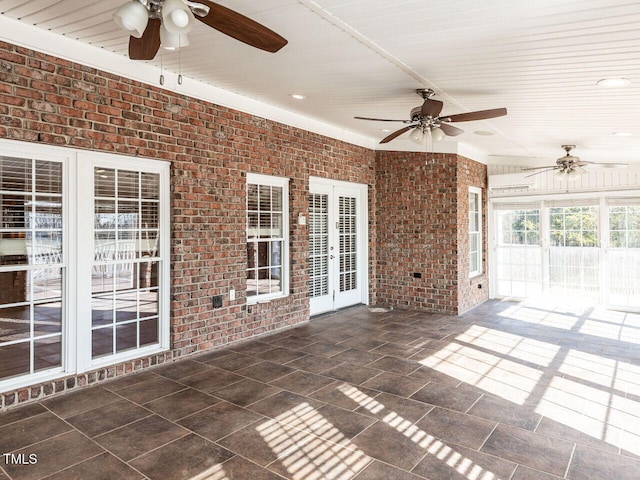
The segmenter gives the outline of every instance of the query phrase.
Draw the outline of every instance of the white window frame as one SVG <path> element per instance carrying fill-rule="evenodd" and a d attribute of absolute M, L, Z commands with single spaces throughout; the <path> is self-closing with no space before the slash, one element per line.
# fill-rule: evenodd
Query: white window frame
<path fill-rule="evenodd" d="M 78 322 L 78 338 L 85 339 L 77 347 L 77 369 L 78 373 L 119 363 L 136 358 L 152 355 L 169 349 L 170 329 L 170 307 L 169 303 L 170 291 L 170 229 L 169 186 L 169 162 L 120 156 L 111 154 L 80 152 L 78 158 L 78 223 L 92 226 L 94 219 L 94 168 L 113 168 L 125 170 L 138 170 L 159 175 L 159 198 L 160 202 L 159 215 L 159 237 L 158 241 L 160 264 L 158 273 L 159 281 L 159 336 L 159 343 L 93 359 L 91 349 L 91 321 Z M 91 268 L 86 268 L 78 272 L 78 291 L 76 309 L 79 318 L 91 319 Z M 78 229 L 77 256 L 79 264 L 92 265 L 94 260 L 94 228 Z"/>
<path fill-rule="evenodd" d="M 11 140 L 0 139 L 0 155 L 11 157 L 61 162 L 63 166 L 63 212 L 63 267 L 66 271 L 63 282 L 62 366 L 25 375 L 0 380 L 0 393 L 22 387 L 56 379 L 166 351 L 170 348 L 170 215 L 169 162 L 110 154 L 89 152 L 63 147 L 25 143 Z M 82 228 L 86 225 L 93 225 L 94 192 L 93 174 L 95 165 L 128 170 L 136 169 L 160 174 L 160 221 L 159 244 L 161 263 L 158 273 L 159 279 L 159 343 L 91 361 L 91 267 L 93 260 L 93 228 Z"/>
<path fill-rule="evenodd" d="M 281 291 L 276 293 L 263 294 L 259 294 L 251 296 L 247 295 L 247 305 L 255 304 L 269 301 L 273 299 L 285 297 L 289 295 L 289 257 L 290 253 L 289 244 L 289 179 L 284 177 L 271 176 L 252 173 L 247 173 L 247 179 L 246 181 L 247 189 L 250 184 L 262 185 L 282 188 L 282 195 L 283 235 L 280 240 L 282 243 L 281 260 Z M 248 205 L 245 204 L 246 229 L 245 234 L 246 243 L 249 243 L 248 228 Z M 248 271 L 248 257 L 247 260 L 247 267 L 246 271 Z"/>
<path fill-rule="evenodd" d="M 475 277 L 482 274 L 482 253 L 483 238 L 482 231 L 482 189 L 477 187 L 470 186 L 468 190 L 468 201 L 471 195 L 477 195 L 479 211 L 473 213 L 470 208 L 468 222 L 469 230 L 468 234 L 469 242 L 469 278 Z M 477 220 L 478 230 L 471 231 L 472 218 L 472 214 L 475 214 Z M 477 261 L 474 269 L 471 265 L 472 257 L 473 252 L 477 252 Z M 471 234 L 477 234 L 477 242 L 475 246 L 471 244 Z"/>

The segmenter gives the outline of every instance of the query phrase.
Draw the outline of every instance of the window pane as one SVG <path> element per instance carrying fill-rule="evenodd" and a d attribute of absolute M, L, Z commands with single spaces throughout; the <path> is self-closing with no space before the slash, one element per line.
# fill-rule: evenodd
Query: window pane
<path fill-rule="evenodd" d="M 113 353 L 113 330 L 111 326 L 106 328 L 100 328 L 92 331 L 92 357 L 95 358 L 106 355 L 109 355 Z"/>
<path fill-rule="evenodd" d="M 16 344 L 0 346 L 0 379 L 2 379 L 24 374 L 30 373 L 30 347 L 29 342 L 25 342 Z"/>
<path fill-rule="evenodd" d="M 30 305 L 24 305 L 22 306 L 0 308 L 0 343 L 18 340 L 30 338 Z"/>
<path fill-rule="evenodd" d="M 249 212 L 248 215 L 247 234 L 247 238 L 249 239 L 258 238 L 259 222 L 259 212 Z"/>
<path fill-rule="evenodd" d="M 36 191 L 43 193 L 62 194 L 62 164 L 58 162 L 43 161 L 35 160 L 36 174 Z"/>
<path fill-rule="evenodd" d="M 144 291 L 140 292 L 140 296 L 139 317 L 141 318 L 146 317 L 157 316 L 159 312 L 158 309 L 158 290 L 151 290 L 149 291 Z"/>
<path fill-rule="evenodd" d="M 28 159 L 5 157 L 0 157 L 0 190 L 22 192 L 32 192 L 32 161 Z"/>
<path fill-rule="evenodd" d="M 158 319 L 154 318 L 140 322 L 140 346 L 156 343 L 159 341 L 158 334 Z"/>
<path fill-rule="evenodd" d="M 154 173 L 149 173 L 141 172 L 141 198 L 148 200 L 159 199 L 159 195 L 160 179 L 159 175 Z"/>
<path fill-rule="evenodd" d="M 148 262 L 141 262 L 139 265 L 139 288 L 144 289 L 153 288 L 157 288 L 159 285 L 158 271 L 159 267 L 159 261 L 150 261 Z"/>
<path fill-rule="evenodd" d="M 95 200 L 94 205 L 95 210 L 94 217 L 94 228 L 97 230 L 116 229 L 116 215 L 115 202 L 108 200 Z"/>
<path fill-rule="evenodd" d="M 159 203 L 155 202 L 142 202 L 141 208 L 142 218 L 142 222 L 141 227 L 145 229 L 157 229 L 159 225 Z"/>
<path fill-rule="evenodd" d="M 133 198 L 135 199 L 139 198 L 139 173 L 137 172 L 122 170 L 118 170 L 117 175 L 117 196 L 120 198 Z"/>
<path fill-rule="evenodd" d="M 258 197 L 258 185 L 252 184 L 247 184 L 247 210 L 252 211 L 258 211 L 259 206 Z"/>
<path fill-rule="evenodd" d="M 610 246 L 613 248 L 622 248 L 626 247 L 626 235 L 624 231 L 610 231 Z"/>
<path fill-rule="evenodd" d="M 144 230 L 140 233 L 139 248 L 138 257 L 156 257 L 160 255 L 159 248 L 159 230 Z"/>
<path fill-rule="evenodd" d="M 139 203 L 130 201 L 118 201 L 117 206 L 118 211 L 117 214 L 117 227 L 123 229 L 135 229 L 139 227 Z"/>
<path fill-rule="evenodd" d="M 58 302 L 52 302 L 36 304 L 34 306 L 34 328 L 35 336 L 62 332 L 62 304 L 59 300 Z"/>
<path fill-rule="evenodd" d="M 115 170 L 96 167 L 95 169 L 94 182 L 94 193 L 96 197 L 102 197 L 115 198 Z"/>
<path fill-rule="evenodd" d="M 113 323 L 114 319 L 113 314 L 113 293 L 106 293 L 108 294 L 94 295 L 92 299 L 92 327 L 103 326 Z"/>
<path fill-rule="evenodd" d="M 30 233 L 27 234 L 27 249 L 30 259 L 29 264 L 47 264 L 62 263 L 62 233 L 59 229 L 58 231 L 35 231 L 35 237 Z"/>
<path fill-rule="evenodd" d="M 132 349 L 137 347 L 137 322 L 133 322 L 128 324 L 118 325 L 116 328 L 116 352 Z"/>
<path fill-rule="evenodd" d="M 116 313 L 116 322 L 122 322 L 137 319 L 137 292 L 129 292 L 127 293 L 117 294 L 115 299 Z"/>
<path fill-rule="evenodd" d="M 62 296 L 62 269 L 58 268 L 44 268 L 40 269 L 31 270 L 27 277 L 29 281 L 27 285 L 27 292 L 31 289 L 32 295 L 28 296 L 28 300 L 60 299 Z"/>
<path fill-rule="evenodd" d="M 259 185 L 259 211 L 269 211 L 272 209 L 271 198 L 271 186 Z"/>
<path fill-rule="evenodd" d="M 271 210 L 275 212 L 283 212 L 283 191 L 281 187 L 272 187 L 272 205 Z"/>
<path fill-rule="evenodd" d="M 44 370 L 61 366 L 61 336 L 55 336 L 55 337 L 37 340 L 34 343 L 34 371 Z"/>

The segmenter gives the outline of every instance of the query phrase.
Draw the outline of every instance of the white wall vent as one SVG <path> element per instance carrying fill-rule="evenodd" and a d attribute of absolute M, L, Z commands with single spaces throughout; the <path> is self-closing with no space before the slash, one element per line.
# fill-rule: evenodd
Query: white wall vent
<path fill-rule="evenodd" d="M 499 193 L 513 191 L 532 190 L 536 188 L 537 184 L 537 175 L 529 176 L 532 172 L 519 172 L 521 173 L 516 173 L 493 175 L 488 176 L 488 187 L 491 192 Z"/>

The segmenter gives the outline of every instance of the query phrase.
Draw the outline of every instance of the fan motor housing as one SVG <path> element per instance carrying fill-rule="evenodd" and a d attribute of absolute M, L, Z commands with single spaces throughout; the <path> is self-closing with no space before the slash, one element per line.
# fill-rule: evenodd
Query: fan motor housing
<path fill-rule="evenodd" d="M 420 120 L 421 116 L 421 110 L 422 106 L 417 106 L 411 110 L 410 115 L 411 121 L 416 121 Z"/>

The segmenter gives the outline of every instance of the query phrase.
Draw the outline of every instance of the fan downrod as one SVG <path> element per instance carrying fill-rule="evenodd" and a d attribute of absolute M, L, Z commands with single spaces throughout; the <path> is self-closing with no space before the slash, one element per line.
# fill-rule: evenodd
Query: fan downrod
<path fill-rule="evenodd" d="M 423 88 L 421 89 L 416 89 L 416 93 L 420 96 L 425 100 L 426 100 L 435 95 L 435 92 L 430 88 Z"/>
<path fill-rule="evenodd" d="M 567 155 L 568 156 L 569 156 L 572 149 L 576 148 L 576 145 L 561 145 L 561 149 L 562 148 L 566 151 Z"/>

